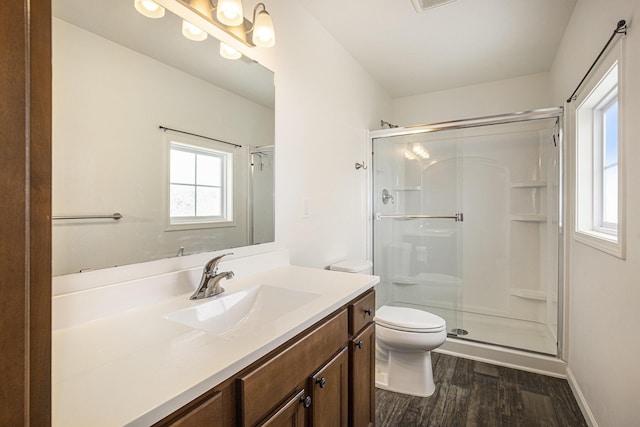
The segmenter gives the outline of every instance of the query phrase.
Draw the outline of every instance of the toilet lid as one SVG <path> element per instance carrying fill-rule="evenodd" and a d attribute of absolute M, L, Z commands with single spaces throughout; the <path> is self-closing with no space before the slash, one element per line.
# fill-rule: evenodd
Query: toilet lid
<path fill-rule="evenodd" d="M 420 310 L 405 307 L 383 306 L 376 310 L 375 323 L 394 329 L 415 332 L 438 332 L 446 329 L 446 324 L 445 320 L 438 316 L 428 312 Z"/>

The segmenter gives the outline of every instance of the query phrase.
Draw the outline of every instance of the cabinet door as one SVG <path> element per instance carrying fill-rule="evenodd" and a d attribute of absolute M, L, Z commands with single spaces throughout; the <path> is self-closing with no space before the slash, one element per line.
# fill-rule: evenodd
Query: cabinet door
<path fill-rule="evenodd" d="M 375 384 L 374 380 L 375 358 L 375 324 L 373 322 L 350 342 L 350 389 L 351 393 L 350 408 L 350 425 L 353 427 L 374 426 L 375 422 Z"/>
<path fill-rule="evenodd" d="M 309 389 L 311 390 L 312 403 L 310 416 L 312 427 L 332 427 L 347 426 L 348 420 L 348 349 L 345 347 L 316 373 L 310 379 Z"/>
<path fill-rule="evenodd" d="M 222 406 L 222 392 L 216 392 L 213 396 L 185 414 L 180 418 L 168 425 L 171 427 L 223 427 Z"/>
<path fill-rule="evenodd" d="M 258 424 L 259 426 L 280 427 L 303 427 L 307 426 L 307 417 L 306 408 L 310 405 L 311 401 L 310 397 L 304 395 L 306 394 L 305 390 L 301 390 L 274 412 L 274 413 Z"/>

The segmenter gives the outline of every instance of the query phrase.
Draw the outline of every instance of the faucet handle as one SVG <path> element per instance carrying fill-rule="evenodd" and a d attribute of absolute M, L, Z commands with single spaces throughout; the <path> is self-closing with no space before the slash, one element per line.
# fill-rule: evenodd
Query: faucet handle
<path fill-rule="evenodd" d="M 204 269 L 207 273 L 208 272 L 214 271 L 212 272 L 215 273 L 222 258 L 228 255 L 233 255 L 233 253 L 227 253 L 218 256 L 210 260 L 206 265 Z"/>

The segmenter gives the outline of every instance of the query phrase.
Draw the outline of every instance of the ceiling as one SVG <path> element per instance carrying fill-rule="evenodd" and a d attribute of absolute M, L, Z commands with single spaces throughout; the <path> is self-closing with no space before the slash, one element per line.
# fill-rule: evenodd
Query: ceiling
<path fill-rule="evenodd" d="M 369 73 L 395 98 L 472 85 L 549 71 L 557 49 L 577 0 L 458 0 L 430 9 L 423 13 L 416 13 L 411 0 L 299 0 Z"/>

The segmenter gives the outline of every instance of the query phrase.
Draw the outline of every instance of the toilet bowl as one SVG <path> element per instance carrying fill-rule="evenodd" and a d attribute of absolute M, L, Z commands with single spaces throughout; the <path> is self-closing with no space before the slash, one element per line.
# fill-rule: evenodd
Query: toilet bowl
<path fill-rule="evenodd" d="M 374 320 L 376 325 L 376 360 L 375 381 L 376 387 L 387 390 L 422 397 L 431 396 L 435 390 L 431 359 L 431 351 L 444 343 L 447 337 L 445 320 L 440 317 L 425 311 L 404 307 L 398 307 L 385 305 L 377 308 Z M 355 273 L 371 274 L 372 266 L 371 261 L 346 261 L 329 266 L 331 270 Z"/>
<path fill-rule="evenodd" d="M 431 351 L 444 343 L 447 337 L 445 320 L 433 314 L 420 310 L 405 307 L 383 306 L 376 310 L 375 320 L 376 326 L 376 386 L 383 389 L 416 396 L 425 397 L 432 395 L 435 390 L 431 359 Z"/>

